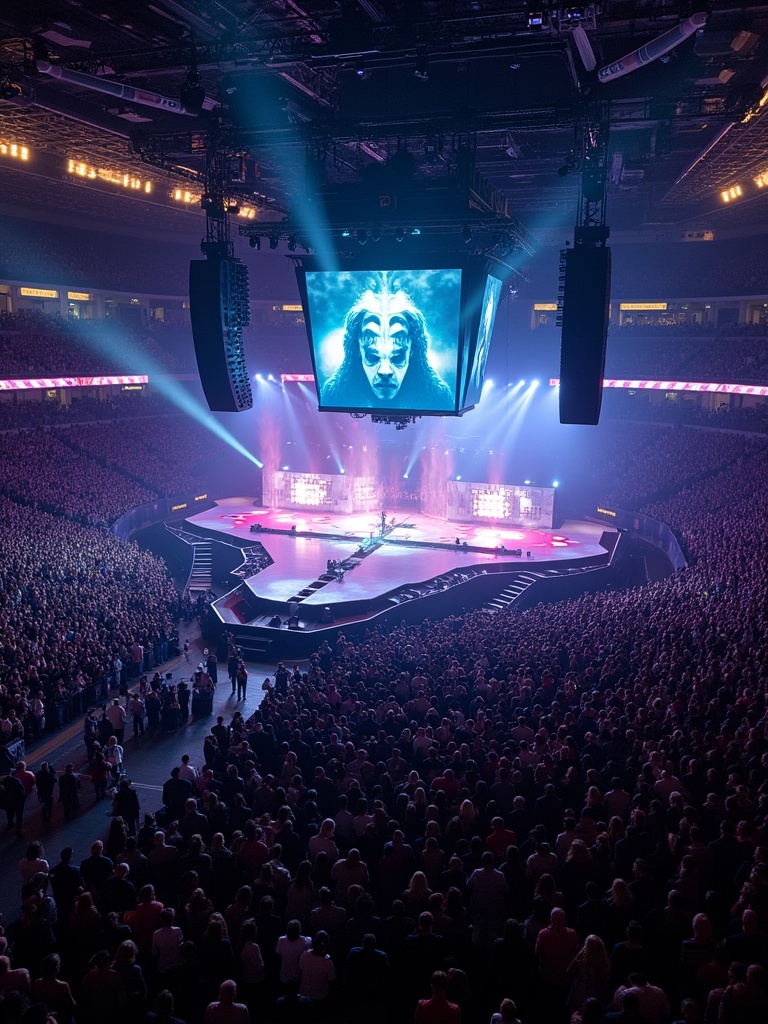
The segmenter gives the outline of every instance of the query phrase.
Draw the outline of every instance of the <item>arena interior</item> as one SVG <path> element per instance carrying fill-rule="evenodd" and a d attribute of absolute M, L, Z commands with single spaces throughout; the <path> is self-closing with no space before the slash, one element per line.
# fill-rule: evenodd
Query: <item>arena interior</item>
<path fill-rule="evenodd" d="M 6 0 L 0 9 L 0 913 L 0 1024 L 764 1024 L 768 1010 L 768 6 L 628 0 L 572 5 L 501 0 Z"/>

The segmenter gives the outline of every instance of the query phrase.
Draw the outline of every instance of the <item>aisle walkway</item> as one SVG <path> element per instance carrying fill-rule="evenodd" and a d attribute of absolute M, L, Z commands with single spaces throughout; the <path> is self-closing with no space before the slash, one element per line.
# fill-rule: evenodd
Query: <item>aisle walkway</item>
<path fill-rule="evenodd" d="M 27 763 L 30 770 L 37 771 L 42 760 L 47 760 L 61 773 L 67 761 L 74 762 L 77 771 L 83 770 L 80 814 L 71 822 L 65 824 L 60 803 L 54 802 L 53 826 L 45 830 L 36 794 L 28 797 L 25 814 L 25 839 L 17 839 L 14 832 L 4 833 L 6 815 L 0 811 L 0 920 L 7 926 L 17 917 L 20 902 L 18 860 L 24 855 L 28 841 L 38 839 L 43 843 L 46 857 L 51 865 L 58 862 L 61 848 L 71 846 L 77 863 L 89 855 L 91 843 L 97 838 L 104 838 L 110 823 L 110 802 L 106 800 L 95 803 L 93 787 L 88 779 L 82 720 L 78 720 L 34 747 L 29 753 Z M 231 692 L 225 665 L 214 698 L 214 717 L 192 718 L 174 734 L 156 733 L 134 741 L 128 726 L 125 737 L 125 769 L 139 795 L 142 813 L 161 807 L 161 791 L 172 767 L 179 763 L 182 754 L 187 753 L 198 768 L 203 764 L 203 741 L 219 713 L 228 721 L 237 709 L 247 718 L 256 708 L 262 697 L 261 685 L 265 677 L 272 674 L 275 666 L 248 662 L 249 682 L 247 701 L 237 703 Z M 201 657 L 202 641 L 191 641 L 190 664 L 182 656 L 165 665 L 163 670 L 172 672 L 174 681 L 187 679 Z"/>

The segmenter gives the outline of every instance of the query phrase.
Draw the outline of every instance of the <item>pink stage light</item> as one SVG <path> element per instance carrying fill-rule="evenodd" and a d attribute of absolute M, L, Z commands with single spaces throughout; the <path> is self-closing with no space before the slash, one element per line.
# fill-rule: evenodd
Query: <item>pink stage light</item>
<path fill-rule="evenodd" d="M 313 383 L 315 379 L 313 374 L 291 374 L 285 373 L 280 375 L 281 383 L 295 382 Z"/>
<path fill-rule="evenodd" d="M 680 391 L 738 394 L 745 395 L 768 396 L 768 386 L 734 383 L 702 382 L 669 381 L 611 379 L 603 379 L 603 388 L 612 388 L 638 390 Z M 556 388 L 560 383 L 559 378 L 550 378 L 549 385 Z"/>
<path fill-rule="evenodd" d="M 115 375 L 111 376 L 73 377 L 41 378 L 17 379 L 0 379 L 0 391 L 29 390 L 102 386 L 116 385 L 147 384 L 149 380 L 148 375 Z"/>

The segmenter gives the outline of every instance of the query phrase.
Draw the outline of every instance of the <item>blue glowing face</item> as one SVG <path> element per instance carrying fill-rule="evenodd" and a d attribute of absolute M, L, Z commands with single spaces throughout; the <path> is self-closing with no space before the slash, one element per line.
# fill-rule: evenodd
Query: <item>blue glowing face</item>
<path fill-rule="evenodd" d="M 411 346 L 408 323 L 404 315 L 387 301 L 391 296 L 372 296 L 374 308 L 367 310 L 364 314 L 360 339 L 360 349 L 364 372 L 375 395 L 381 400 L 392 400 L 397 394 L 407 373 L 410 360 Z"/>

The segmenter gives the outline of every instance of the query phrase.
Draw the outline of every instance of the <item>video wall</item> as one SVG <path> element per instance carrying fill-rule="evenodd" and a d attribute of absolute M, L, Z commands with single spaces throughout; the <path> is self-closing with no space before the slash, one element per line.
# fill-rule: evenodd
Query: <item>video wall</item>
<path fill-rule="evenodd" d="M 320 411 L 334 411 L 429 415 L 459 415 L 480 399 L 493 326 L 502 291 L 503 278 L 500 271 L 490 271 L 486 263 L 460 256 L 440 266 L 440 257 L 422 258 L 420 264 L 396 267 L 382 254 L 375 265 L 358 261 L 343 270 L 325 270 L 311 259 L 296 270 L 308 331 Z"/>
<path fill-rule="evenodd" d="M 476 482 L 449 481 L 447 487 L 446 519 L 460 522 L 470 522 L 476 520 L 539 529 L 548 529 L 553 526 L 555 489 L 513 484 L 492 484 Z"/>
<path fill-rule="evenodd" d="M 372 477 L 353 477 L 340 474 L 320 474 L 277 471 L 264 476 L 263 502 L 266 507 L 279 508 L 315 509 L 319 512 L 337 512 L 346 513 L 375 511 L 380 507 L 380 486 L 377 479 Z"/>

